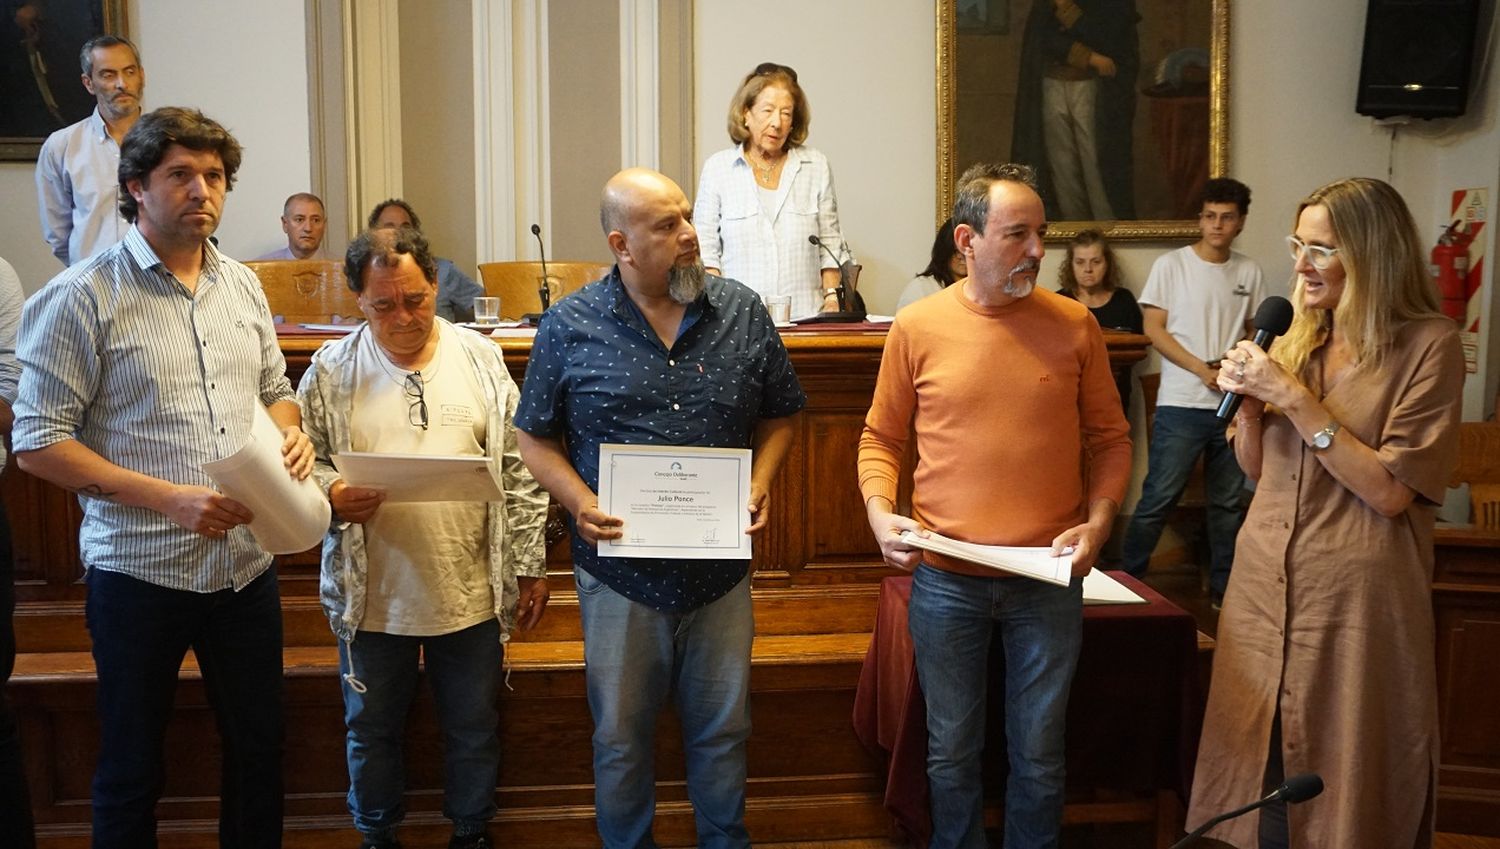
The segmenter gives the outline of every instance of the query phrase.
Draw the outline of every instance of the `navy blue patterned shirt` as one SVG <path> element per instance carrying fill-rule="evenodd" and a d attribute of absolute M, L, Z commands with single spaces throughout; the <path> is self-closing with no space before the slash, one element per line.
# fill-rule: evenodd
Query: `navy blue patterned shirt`
<path fill-rule="evenodd" d="M 544 313 L 530 356 L 515 426 L 538 438 L 563 437 L 573 467 L 590 488 L 597 492 L 599 447 L 603 443 L 750 448 L 758 420 L 792 415 L 802 409 L 807 401 L 768 313 L 753 290 L 733 281 L 708 275 L 705 292 L 686 309 L 676 340 L 668 350 L 626 293 L 617 270 L 564 299 Z M 744 578 L 750 561 L 627 558 L 602 556 L 573 529 L 573 562 L 623 596 L 661 611 L 680 612 L 694 610 L 724 595 Z"/>

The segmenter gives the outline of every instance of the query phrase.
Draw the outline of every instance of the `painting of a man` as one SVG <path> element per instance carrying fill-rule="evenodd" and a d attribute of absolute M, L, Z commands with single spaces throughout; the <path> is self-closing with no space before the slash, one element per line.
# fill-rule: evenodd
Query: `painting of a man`
<path fill-rule="evenodd" d="M 1135 0 L 1034 0 L 1023 33 L 1011 158 L 1036 168 L 1048 217 L 1055 220 L 1103 221 L 1135 219 L 1132 134 L 1139 69 L 1138 17 Z"/>
<path fill-rule="evenodd" d="M 87 117 L 94 106 L 94 97 L 79 84 L 79 48 L 91 37 L 110 30 L 111 8 L 121 8 L 110 0 L 0 0 L 0 149 L 7 158 L 34 159 L 43 139 L 54 131 Z"/>

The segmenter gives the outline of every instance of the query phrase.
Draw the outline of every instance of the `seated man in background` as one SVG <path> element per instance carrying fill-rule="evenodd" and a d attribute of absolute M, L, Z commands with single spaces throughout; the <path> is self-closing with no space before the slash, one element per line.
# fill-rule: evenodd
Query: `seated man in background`
<path fill-rule="evenodd" d="M 287 246 L 258 258 L 260 260 L 298 260 L 323 259 L 322 248 L 326 225 L 324 204 L 319 197 L 311 193 L 299 192 L 288 197 L 284 204 L 283 213 L 280 220 L 282 229 L 287 238 Z"/>
<path fill-rule="evenodd" d="M 344 265 L 368 324 L 319 348 L 300 383 L 299 398 L 317 458 L 314 475 L 333 505 L 337 518 L 322 550 L 322 604 L 340 641 L 340 661 L 347 728 L 348 805 L 366 849 L 397 848 L 396 829 L 405 816 L 402 738 L 423 658 L 444 740 L 444 814 L 454 823 L 450 849 L 488 848 L 487 823 L 493 818 L 499 757 L 497 698 L 502 671 L 502 644 L 516 625 L 529 629 L 540 620 L 548 600 L 543 536 L 548 498 L 522 462 L 512 419 L 519 394 L 497 347 L 487 338 L 435 318 L 436 268 L 424 237 L 414 228 L 367 231 L 350 244 Z M 382 491 L 347 485 L 329 461 L 334 454 L 347 451 L 452 456 L 487 456 L 501 475 L 502 500 L 383 504 Z"/>
<path fill-rule="evenodd" d="M 473 299 L 484 294 L 484 288 L 462 272 L 449 260 L 435 257 L 437 272 L 437 293 L 436 314 L 446 320 L 460 323 L 473 321 Z M 421 231 L 420 220 L 411 205 L 401 199 L 393 198 L 378 203 L 369 215 L 368 228 L 375 229 L 408 227 Z"/>

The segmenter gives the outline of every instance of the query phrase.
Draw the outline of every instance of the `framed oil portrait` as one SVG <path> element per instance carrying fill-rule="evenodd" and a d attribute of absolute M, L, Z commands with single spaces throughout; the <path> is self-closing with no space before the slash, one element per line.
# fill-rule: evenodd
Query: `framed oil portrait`
<path fill-rule="evenodd" d="M 973 162 L 1020 162 L 1035 167 L 1049 219 L 1049 240 L 1064 240 L 1087 228 L 1101 229 L 1112 239 L 1135 240 L 1196 237 L 1196 201 L 1206 179 L 1228 173 L 1229 0 L 937 0 L 937 221 L 949 217 L 957 177 Z M 986 25 L 975 26 L 977 9 Z"/>
<path fill-rule="evenodd" d="M 0 0 L 0 161 L 35 161 L 48 134 L 86 118 L 95 107 L 95 99 L 81 86 L 80 48 L 89 38 L 106 33 L 126 35 L 126 0 Z"/>

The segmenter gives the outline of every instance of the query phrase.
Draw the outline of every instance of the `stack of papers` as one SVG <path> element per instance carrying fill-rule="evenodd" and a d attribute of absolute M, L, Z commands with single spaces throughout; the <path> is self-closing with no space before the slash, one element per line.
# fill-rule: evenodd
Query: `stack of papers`
<path fill-rule="evenodd" d="M 486 456 L 440 456 L 354 452 L 333 453 L 332 462 L 348 485 L 382 490 L 388 502 L 499 501 L 503 499 L 495 471 Z"/>
<path fill-rule="evenodd" d="M 984 545 L 959 541 L 931 532 L 925 537 L 907 530 L 901 537 L 906 544 L 998 570 L 1061 586 L 1069 585 L 1071 574 L 1071 551 L 1055 557 L 1047 547 L 1013 547 Z M 1146 604 L 1146 600 L 1100 570 L 1093 568 L 1083 580 L 1083 600 L 1085 604 Z"/>
<path fill-rule="evenodd" d="M 1054 557 L 1046 547 L 1015 547 L 984 545 L 963 542 L 932 533 L 924 537 L 912 531 L 905 531 L 900 539 L 906 544 L 1003 571 L 1066 587 L 1071 577 L 1071 552 Z"/>

